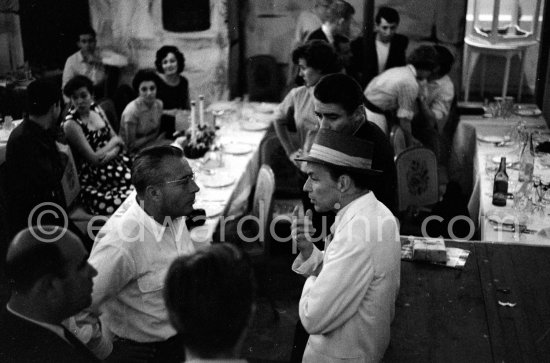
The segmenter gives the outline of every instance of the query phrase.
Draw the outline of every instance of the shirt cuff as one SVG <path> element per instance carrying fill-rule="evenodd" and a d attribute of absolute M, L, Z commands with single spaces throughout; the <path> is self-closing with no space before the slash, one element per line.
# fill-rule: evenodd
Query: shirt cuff
<path fill-rule="evenodd" d="M 410 110 L 403 109 L 399 109 L 397 112 L 397 117 L 400 118 L 404 118 L 412 120 L 414 116 L 414 112 Z"/>
<path fill-rule="evenodd" d="M 323 253 L 317 247 L 313 246 L 313 250 L 311 256 L 305 261 L 301 253 L 297 256 L 292 266 L 292 270 L 297 273 L 303 275 L 309 275 L 313 273 L 318 269 L 323 260 Z"/>

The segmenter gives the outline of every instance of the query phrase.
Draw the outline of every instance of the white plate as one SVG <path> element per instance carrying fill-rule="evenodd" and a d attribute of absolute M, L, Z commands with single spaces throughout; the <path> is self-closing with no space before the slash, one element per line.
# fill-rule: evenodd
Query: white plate
<path fill-rule="evenodd" d="M 248 120 L 250 121 L 242 122 L 241 124 L 241 128 L 248 131 L 259 131 L 266 130 L 271 124 L 270 122 L 266 122 L 253 120 Z"/>
<path fill-rule="evenodd" d="M 506 166 L 509 167 L 513 164 L 517 162 L 518 162 L 518 157 L 514 156 L 506 155 Z M 492 158 L 492 162 L 496 164 L 500 164 L 500 161 L 502 156 L 497 155 Z"/>
<path fill-rule="evenodd" d="M 225 153 L 235 155 L 243 155 L 252 152 L 253 148 L 252 145 L 243 143 L 229 143 L 223 145 L 222 150 Z"/>
<path fill-rule="evenodd" d="M 215 111 L 221 111 L 232 110 L 235 108 L 235 104 L 233 102 L 229 101 L 220 101 L 218 102 L 212 103 L 212 104 L 208 106 L 207 110 L 208 112 Z"/>
<path fill-rule="evenodd" d="M 235 178 L 229 175 L 225 174 L 214 174 L 216 175 L 203 179 L 202 183 L 205 187 L 212 188 L 221 188 L 226 187 L 231 185 L 235 182 Z"/>
<path fill-rule="evenodd" d="M 254 109 L 258 112 L 269 114 L 274 112 L 278 105 L 279 104 L 273 103 L 266 103 L 262 102 L 262 103 L 255 104 L 253 105 Z"/>
<path fill-rule="evenodd" d="M 217 216 L 221 214 L 224 210 L 225 206 L 221 203 L 217 202 L 215 203 L 203 202 L 205 203 L 201 203 L 201 207 L 205 210 L 206 217 L 209 218 Z"/>
<path fill-rule="evenodd" d="M 500 136 L 490 135 L 481 136 L 481 135 L 476 138 L 480 141 L 490 143 L 497 143 L 502 142 L 505 140 L 504 137 Z"/>
<path fill-rule="evenodd" d="M 536 116 L 540 116 L 542 113 L 543 112 L 539 109 L 535 107 L 531 108 L 519 108 L 514 110 L 513 112 L 518 115 L 521 116 L 532 117 Z"/>

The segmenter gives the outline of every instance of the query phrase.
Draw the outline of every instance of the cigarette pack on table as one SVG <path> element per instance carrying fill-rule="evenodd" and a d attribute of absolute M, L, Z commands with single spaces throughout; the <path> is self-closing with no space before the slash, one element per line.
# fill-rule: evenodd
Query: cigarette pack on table
<path fill-rule="evenodd" d="M 414 239 L 413 244 L 413 260 L 418 260 L 434 262 L 441 263 L 446 263 L 447 257 L 446 251 L 445 244 L 443 239 L 435 239 Z"/>

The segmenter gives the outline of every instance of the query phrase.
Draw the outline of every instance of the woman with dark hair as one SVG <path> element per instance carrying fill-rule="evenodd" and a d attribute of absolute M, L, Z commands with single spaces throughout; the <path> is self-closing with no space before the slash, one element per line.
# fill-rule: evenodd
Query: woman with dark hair
<path fill-rule="evenodd" d="M 160 132 L 160 125 L 163 108 L 163 103 L 157 97 L 157 85 L 159 81 L 156 73 L 152 70 L 139 70 L 136 74 L 133 80 L 132 85 L 138 97 L 127 105 L 122 114 L 121 119 L 121 136 L 125 142 L 130 152 L 134 153 L 146 147 L 159 143 L 165 137 Z"/>
<path fill-rule="evenodd" d="M 185 57 L 176 46 L 162 46 L 156 53 L 155 67 L 161 82 L 158 82 L 157 97 L 163 102 L 164 108 L 162 118 L 161 129 L 166 132 L 166 136 L 171 138 L 175 130 L 175 117 L 178 110 L 186 110 L 190 109 L 189 91 L 188 80 L 181 75 L 185 67 Z"/>
<path fill-rule="evenodd" d="M 289 92 L 276 111 L 275 128 L 278 137 L 290 161 L 299 168 L 299 163 L 293 159 L 303 152 L 308 152 L 314 137 L 319 127 L 319 122 L 314 112 L 313 101 L 313 88 L 323 75 L 340 72 L 342 68 L 334 48 L 326 42 L 319 40 L 312 40 L 294 50 L 292 54 L 293 63 L 299 66 L 299 76 L 304 79 L 304 85 L 294 88 Z M 296 140 L 289 132 L 289 127 L 293 117 L 298 136 Z"/>
<path fill-rule="evenodd" d="M 93 103 L 93 83 L 89 78 L 80 75 L 74 77 L 68 81 L 63 90 L 65 96 L 71 100 L 72 105 L 63 124 L 63 129 L 70 145 L 79 160 L 79 176 L 82 201 L 88 212 L 98 215 L 109 215 L 113 213 L 133 189 L 131 184 L 130 159 L 124 152 L 124 142 L 114 131 L 101 107 Z"/>

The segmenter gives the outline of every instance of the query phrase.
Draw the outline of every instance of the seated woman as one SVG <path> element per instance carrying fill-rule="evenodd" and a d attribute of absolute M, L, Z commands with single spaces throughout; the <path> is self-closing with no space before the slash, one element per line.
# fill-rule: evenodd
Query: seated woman
<path fill-rule="evenodd" d="M 154 145 L 166 143 L 166 140 L 160 132 L 160 121 L 163 109 L 163 102 L 156 98 L 158 77 L 154 71 L 150 70 L 139 70 L 136 74 L 131 85 L 139 96 L 127 105 L 122 114 L 120 134 L 131 154 L 133 154 L 146 147 Z"/>
<path fill-rule="evenodd" d="M 155 65 L 160 79 L 158 83 L 157 96 L 163 103 L 164 108 L 161 120 L 161 132 L 165 132 L 167 138 L 172 138 L 175 130 L 175 119 L 176 113 L 180 110 L 190 110 L 190 105 L 188 80 L 181 75 L 185 66 L 185 60 L 184 56 L 176 46 L 162 46 L 156 53 Z"/>
<path fill-rule="evenodd" d="M 131 182 L 130 159 L 124 152 L 124 142 L 114 131 L 108 121 L 103 110 L 97 105 L 93 103 L 93 83 L 89 78 L 79 75 L 68 81 L 63 90 L 64 94 L 71 100 L 72 105 L 63 124 L 63 129 L 69 143 L 77 158 L 81 160 L 79 172 L 79 177 L 81 185 L 81 196 L 85 207 L 90 213 L 98 215 L 108 215 L 113 213 L 133 189 Z"/>

